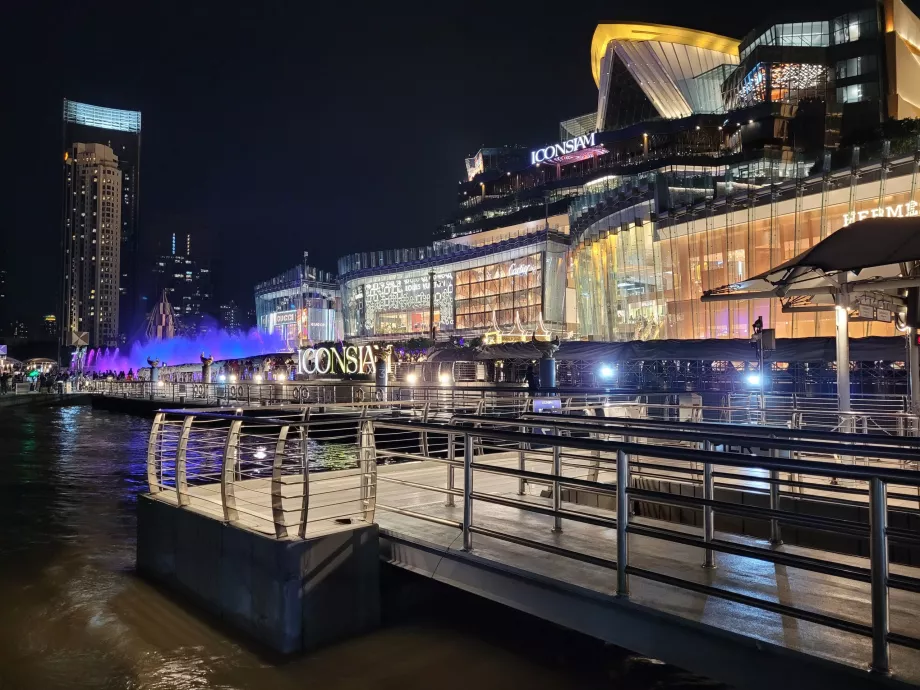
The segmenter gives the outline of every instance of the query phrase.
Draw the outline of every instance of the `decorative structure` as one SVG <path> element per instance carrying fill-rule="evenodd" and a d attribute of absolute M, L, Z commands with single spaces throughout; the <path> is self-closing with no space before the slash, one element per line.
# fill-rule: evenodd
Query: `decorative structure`
<path fill-rule="evenodd" d="M 555 354 L 561 345 L 558 336 L 551 341 L 539 341 L 536 337 L 536 332 L 534 332 L 531 341 L 532 345 L 540 352 L 541 356 L 539 365 L 540 383 L 540 388 L 555 388 L 556 384 L 556 365 Z"/>
<path fill-rule="evenodd" d="M 150 380 L 155 383 L 159 380 L 159 368 L 161 367 L 161 363 L 159 359 L 152 359 L 148 356 L 147 362 L 151 369 L 151 376 Z"/>
<path fill-rule="evenodd" d="M 202 382 L 207 384 L 211 382 L 211 366 L 214 360 L 213 356 L 206 356 L 203 351 L 200 356 L 202 367 Z"/>
<path fill-rule="evenodd" d="M 176 334 L 176 318 L 171 304 L 169 303 L 166 290 L 163 290 L 160 301 L 156 304 L 148 317 L 145 332 L 146 339 L 156 341 L 172 339 Z"/>

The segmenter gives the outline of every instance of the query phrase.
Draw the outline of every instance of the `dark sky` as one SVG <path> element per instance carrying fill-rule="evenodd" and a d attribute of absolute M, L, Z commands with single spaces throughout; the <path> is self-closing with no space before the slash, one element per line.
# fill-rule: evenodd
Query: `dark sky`
<path fill-rule="evenodd" d="M 54 311 L 58 281 L 60 220 L 61 98 L 143 111 L 143 135 L 140 222 L 143 243 L 150 252 L 172 232 L 193 234 L 193 254 L 208 254 L 216 263 L 218 297 L 250 304 L 253 284 L 296 264 L 305 249 L 322 269 L 334 270 L 337 257 L 354 251 L 427 244 L 436 225 L 454 208 L 455 184 L 464 175 L 463 158 L 484 145 L 552 143 L 557 137 L 559 120 L 593 111 L 597 93 L 590 73 L 589 50 L 594 27 L 601 20 L 636 20 L 684 25 L 740 37 L 756 25 L 791 16 L 803 7 L 826 18 L 843 11 L 839 2 L 782 0 L 763 3 L 560 1 L 431 2 L 422 4 L 298 2 L 63 2 L 29 2 L 6 8 L 7 74 L 13 73 L 13 108 L 4 113 L 7 166 L 16 161 L 13 227 L 4 226 L 0 259 L 10 273 L 9 295 L 24 318 Z"/>

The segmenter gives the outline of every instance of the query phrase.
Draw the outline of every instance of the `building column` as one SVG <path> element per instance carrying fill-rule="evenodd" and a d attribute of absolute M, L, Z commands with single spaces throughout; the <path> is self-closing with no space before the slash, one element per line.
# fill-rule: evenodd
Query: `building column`
<path fill-rule="evenodd" d="M 844 288 L 836 292 L 835 300 L 836 340 L 836 354 L 838 401 L 840 412 L 849 412 L 851 408 L 850 403 L 850 372 L 849 365 L 850 361 L 848 327 L 848 295 Z"/>
<path fill-rule="evenodd" d="M 907 349 L 908 381 L 910 401 L 911 406 L 910 409 L 911 413 L 916 414 L 920 413 L 920 348 L 917 341 L 920 336 L 920 329 L 911 327 L 907 334 Z"/>

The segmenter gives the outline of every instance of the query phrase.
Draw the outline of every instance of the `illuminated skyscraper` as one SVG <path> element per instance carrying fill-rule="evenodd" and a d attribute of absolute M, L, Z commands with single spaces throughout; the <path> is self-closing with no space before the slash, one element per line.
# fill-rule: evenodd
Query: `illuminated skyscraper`
<path fill-rule="evenodd" d="M 142 325 L 144 310 L 138 270 L 138 218 L 141 138 L 141 113 L 91 105 L 64 99 L 63 104 L 64 199 L 63 217 L 64 283 L 60 325 L 61 341 L 66 347 L 75 343 L 72 334 L 92 330 L 79 320 L 88 306 L 73 304 L 75 281 L 74 261 L 89 261 L 88 254 L 67 253 L 76 249 L 72 244 L 81 238 L 73 230 L 81 224 L 101 230 L 99 216 L 88 215 L 85 221 L 81 213 L 87 212 L 81 196 L 82 189 L 74 188 L 76 170 L 80 168 L 81 184 L 111 184 L 114 174 L 95 180 L 83 174 L 81 164 L 75 160 L 78 150 L 84 153 L 93 145 L 102 145 L 110 151 L 105 154 L 108 162 L 110 152 L 119 175 L 117 199 L 109 199 L 117 209 L 117 263 L 104 268 L 115 270 L 103 287 L 114 289 L 116 330 L 112 333 L 99 331 L 100 341 L 91 344 L 122 344 L 135 335 Z M 85 237 L 89 245 L 78 247 L 82 253 L 92 249 L 92 237 Z M 100 213 L 102 209 L 92 209 L 89 213 Z M 106 227 L 114 237 L 114 228 Z M 114 191 L 102 189 L 102 193 Z"/>
<path fill-rule="evenodd" d="M 65 155 L 65 177 L 64 186 L 65 202 L 63 247 L 64 259 L 63 284 L 62 341 L 65 346 L 83 344 L 94 347 L 119 345 L 119 289 L 122 246 L 122 171 L 117 157 L 108 145 L 75 143 Z"/>

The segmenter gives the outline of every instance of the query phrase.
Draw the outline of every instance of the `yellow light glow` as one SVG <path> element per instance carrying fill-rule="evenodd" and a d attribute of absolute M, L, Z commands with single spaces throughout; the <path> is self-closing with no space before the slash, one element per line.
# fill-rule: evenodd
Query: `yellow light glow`
<path fill-rule="evenodd" d="M 739 56 L 739 40 L 707 32 L 665 25 L 616 23 L 617 24 L 598 24 L 592 40 L 591 53 L 592 72 L 596 85 L 600 86 L 600 64 L 610 41 L 616 40 L 649 41 L 680 44 L 714 51 L 734 56 Z"/>

